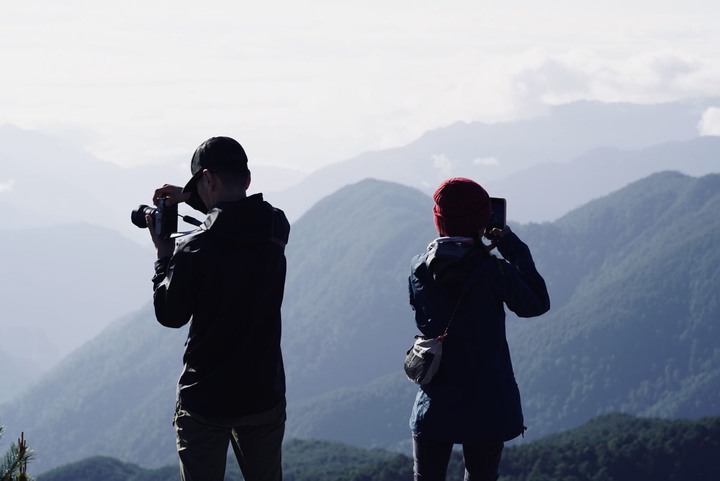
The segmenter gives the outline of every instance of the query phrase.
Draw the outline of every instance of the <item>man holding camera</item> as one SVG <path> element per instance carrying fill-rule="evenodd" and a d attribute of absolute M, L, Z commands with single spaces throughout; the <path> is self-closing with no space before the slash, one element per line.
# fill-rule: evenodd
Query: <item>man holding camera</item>
<path fill-rule="evenodd" d="M 158 256 L 153 277 L 155 314 L 158 321 L 166 327 L 178 328 L 190 322 L 184 357 L 184 368 L 178 383 L 176 412 L 174 420 L 182 480 L 223 481 L 228 445 L 232 446 L 244 477 L 248 481 L 282 480 L 281 447 L 285 426 L 285 375 L 280 345 L 281 331 L 281 310 L 286 272 L 285 246 L 288 240 L 290 226 L 283 212 L 263 200 L 262 194 L 245 195 L 251 179 L 245 151 L 238 142 L 228 137 L 214 137 L 204 142 L 196 149 L 191 162 L 192 177 L 185 187 L 166 185 L 154 191 L 154 203 L 163 197 L 169 206 L 183 202 L 208 215 L 200 228 L 176 241 L 156 235 L 151 214 L 145 216 Z"/>

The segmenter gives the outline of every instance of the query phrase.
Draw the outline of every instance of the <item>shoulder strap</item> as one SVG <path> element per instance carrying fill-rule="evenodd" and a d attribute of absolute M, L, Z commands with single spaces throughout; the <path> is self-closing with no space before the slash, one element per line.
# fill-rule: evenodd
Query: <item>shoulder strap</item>
<path fill-rule="evenodd" d="M 448 322 L 444 331 L 441 335 L 436 338 L 440 341 L 444 340 L 448 333 L 449 328 L 451 323 L 454 318 L 459 306 L 461 301 L 464 296 L 466 289 L 463 289 L 463 291 L 460 297 L 456 303 L 452 314 L 448 321 Z"/>

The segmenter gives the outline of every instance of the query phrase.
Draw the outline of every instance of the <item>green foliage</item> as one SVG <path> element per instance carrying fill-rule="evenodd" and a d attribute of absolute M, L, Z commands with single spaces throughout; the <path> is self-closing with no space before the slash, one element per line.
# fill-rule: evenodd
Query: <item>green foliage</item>
<path fill-rule="evenodd" d="M 523 445 L 506 447 L 500 466 L 500 481 L 659 481 L 707 479 L 720 479 L 720 416 L 693 421 L 685 420 L 672 421 L 617 414 L 610 414 L 593 419 L 581 427 Z M 291 439 L 285 442 L 283 456 L 284 479 L 289 481 L 412 481 L 412 459 L 404 455 L 376 449 L 363 449 L 340 443 Z M 175 481 L 179 475 L 177 465 L 151 470 L 105 457 L 94 457 L 55 469 L 40 476 L 37 481 Z M 447 481 L 462 481 L 464 470 L 461 452 L 454 451 L 448 469 Z M 233 459 L 229 459 L 226 481 L 242 479 Z"/>
<path fill-rule="evenodd" d="M 32 481 L 33 478 L 27 474 L 27 463 L 34 458 L 34 453 L 28 446 L 23 434 L 22 433 L 16 445 L 15 443 L 10 445 L 9 449 L 0 462 L 0 481 Z M 5 428 L 0 424 L 0 439 L 1 439 Z"/>
<path fill-rule="evenodd" d="M 144 469 L 134 464 L 121 462 L 113 458 L 100 456 L 95 456 L 78 462 L 62 466 L 49 471 L 38 477 L 38 481 L 164 481 L 177 480 L 179 476 L 177 466 L 170 466 L 157 469 Z"/>
<path fill-rule="evenodd" d="M 285 443 L 283 455 L 284 480 L 292 481 L 412 481 L 412 461 L 404 455 L 378 450 L 367 450 L 343 444 L 314 441 L 289 440 Z M 177 465 L 150 470 L 141 468 L 134 464 L 124 463 L 110 457 L 94 457 L 56 468 L 38 477 L 38 481 L 174 481 L 179 477 Z M 229 458 L 225 480 L 229 481 L 242 479 L 234 458 Z"/>
<path fill-rule="evenodd" d="M 405 456 L 380 450 L 366 450 L 343 444 L 317 441 L 309 441 L 289 440 L 284 446 L 284 479 L 291 481 L 395 481 L 412 480 L 412 461 Z"/>
<path fill-rule="evenodd" d="M 720 417 L 706 418 L 695 421 L 681 420 L 674 421 L 642 418 L 619 414 L 611 414 L 594 419 L 577 429 L 551 436 L 528 445 L 506 448 L 501 465 L 501 481 L 658 481 L 708 479 L 720 479 L 720 460 L 717 455 L 720 451 Z"/>

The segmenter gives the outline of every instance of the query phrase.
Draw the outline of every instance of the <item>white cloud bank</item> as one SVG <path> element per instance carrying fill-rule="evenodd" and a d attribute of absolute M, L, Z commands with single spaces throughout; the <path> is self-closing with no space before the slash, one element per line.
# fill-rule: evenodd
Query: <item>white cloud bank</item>
<path fill-rule="evenodd" d="M 720 108 L 716 107 L 711 107 L 706 109 L 698 125 L 698 129 L 701 136 L 720 136 Z"/>
<path fill-rule="evenodd" d="M 433 166 L 439 175 L 447 177 L 452 176 L 453 169 L 454 163 L 446 154 L 442 153 L 440 154 L 433 154 L 431 157 L 433 161 Z"/>
<path fill-rule="evenodd" d="M 495 166 L 499 165 L 499 160 L 495 157 L 484 157 L 480 158 L 476 158 L 472 160 L 472 163 L 476 165 L 489 166 Z"/>
<path fill-rule="evenodd" d="M 414 0 L 348 2 L 271 0 L 252 4 L 227 0 L 172 0 L 109 2 L 28 0 L 4 3 L 0 10 L 0 61 L 4 67 L 0 97 L 0 123 L 76 133 L 95 154 L 124 166 L 168 159 L 187 159 L 199 142 L 212 135 L 223 134 L 239 137 L 254 162 L 311 169 L 367 151 L 391 147 L 411 141 L 426 131 L 458 121 L 501 121 L 538 114 L 549 104 L 585 99 L 605 101 L 657 102 L 717 94 L 720 83 L 720 1 L 688 0 L 673 7 L 640 0 L 608 0 L 600 5 L 562 0 L 549 3 L 524 0 L 505 5 L 473 0 Z"/>
<path fill-rule="evenodd" d="M 16 182 L 13 178 L 9 180 L 5 181 L 0 181 L 0 193 L 11 192 L 13 189 Z"/>

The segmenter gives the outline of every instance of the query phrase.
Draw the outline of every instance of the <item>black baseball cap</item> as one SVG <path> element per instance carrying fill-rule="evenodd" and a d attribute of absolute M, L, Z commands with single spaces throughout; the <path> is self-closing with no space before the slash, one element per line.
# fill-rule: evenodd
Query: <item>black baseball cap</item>
<path fill-rule="evenodd" d="M 191 162 L 191 170 L 192 176 L 182 191 L 191 193 L 191 198 L 185 203 L 206 214 L 207 209 L 197 193 L 197 181 L 205 169 L 215 172 L 226 172 L 230 171 L 240 173 L 248 173 L 248 159 L 243 147 L 235 140 L 229 137 L 220 136 L 211 138 L 205 141 L 195 150 Z"/>

